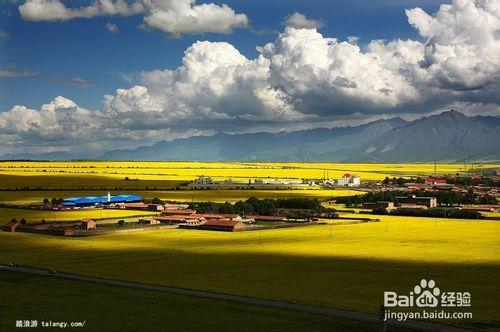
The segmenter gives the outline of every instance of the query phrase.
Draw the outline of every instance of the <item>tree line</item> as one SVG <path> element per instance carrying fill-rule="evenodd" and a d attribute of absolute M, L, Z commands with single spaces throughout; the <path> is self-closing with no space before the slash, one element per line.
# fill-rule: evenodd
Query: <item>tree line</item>
<path fill-rule="evenodd" d="M 223 203 L 209 202 L 194 202 L 189 204 L 189 208 L 195 210 L 199 213 L 233 214 L 241 214 L 270 215 L 275 214 L 281 210 L 296 210 L 292 213 L 297 216 L 301 216 L 308 214 L 306 211 L 314 213 L 324 212 L 326 208 L 323 207 L 318 199 L 298 198 L 276 199 L 264 199 L 250 198 L 244 201 L 239 201 L 233 204 L 228 202 Z"/>
<path fill-rule="evenodd" d="M 480 196 L 474 193 L 472 189 L 470 189 L 465 193 L 441 190 L 435 191 L 428 191 L 416 190 L 411 192 L 411 195 L 414 195 L 418 197 L 436 197 L 439 204 L 444 205 L 473 204 L 496 204 L 496 198 L 489 195 Z M 406 196 L 409 194 L 399 191 L 382 191 L 380 192 L 369 192 L 363 195 L 359 195 L 342 197 L 337 198 L 337 203 L 344 204 L 348 207 L 359 205 L 368 202 L 387 201 L 396 203 L 396 197 Z"/>

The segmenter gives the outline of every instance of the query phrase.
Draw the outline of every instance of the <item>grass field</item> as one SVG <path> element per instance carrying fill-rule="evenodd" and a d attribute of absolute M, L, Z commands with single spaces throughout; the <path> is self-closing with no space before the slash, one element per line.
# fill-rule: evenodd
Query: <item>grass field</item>
<path fill-rule="evenodd" d="M 0 262 L 20 261 L 30 265 L 102 277 L 214 291 L 304 303 L 376 313 L 382 301 L 383 292 L 389 289 L 407 294 L 421 278 L 433 278 L 441 289 L 452 291 L 469 291 L 472 295 L 473 322 L 456 322 L 478 326 L 499 327 L 500 291 L 496 281 L 500 272 L 500 242 L 498 238 L 500 223 L 480 221 L 381 216 L 382 222 L 339 226 L 318 225 L 310 227 L 234 233 L 223 233 L 206 231 L 174 230 L 106 235 L 95 238 L 70 239 L 18 233 L 0 233 Z"/>
<path fill-rule="evenodd" d="M 96 210 L 92 209 L 65 211 L 52 211 L 38 210 L 22 209 L 0 208 L 0 225 L 3 225 L 11 221 L 12 218 L 16 218 L 19 222 L 23 218 L 29 223 L 40 223 L 43 218 L 47 222 L 78 221 L 86 218 L 97 219 L 124 218 L 138 216 L 146 216 L 156 214 L 158 213 L 147 211 L 117 210 Z"/>
<path fill-rule="evenodd" d="M 120 187 L 126 189 L 133 189 L 156 188 L 168 189 L 202 175 L 210 176 L 218 180 L 231 178 L 240 181 L 246 181 L 252 178 L 273 178 L 283 179 L 322 178 L 326 176 L 332 178 L 338 178 L 347 172 L 359 174 L 364 180 L 380 180 L 386 177 L 413 176 L 434 174 L 434 164 L 348 164 L 320 163 L 240 163 L 228 162 L 224 163 L 210 162 L 22 162 L 0 162 L 0 189 L 28 187 L 33 188 L 41 187 L 49 189 L 69 188 L 76 189 L 83 186 L 94 189 L 105 187 Z M 436 173 L 443 174 L 450 174 L 461 173 L 465 171 L 464 165 L 458 164 L 438 164 Z M 498 164 L 475 165 L 477 171 L 493 167 L 499 167 Z M 129 181 L 125 181 L 125 177 L 129 177 Z"/>
<path fill-rule="evenodd" d="M 2 292 L 0 299 L 0 331 L 20 330 L 15 328 L 16 320 L 37 320 L 40 327 L 42 321 L 85 322 L 85 330 L 94 331 L 163 331 L 167 330 L 200 331 L 259 331 L 264 330 L 323 331 L 344 331 L 348 330 L 369 331 L 377 328 L 376 324 L 276 309 L 266 308 L 220 301 L 141 290 L 102 285 L 1 271 L 0 276 L 0 288 Z"/>

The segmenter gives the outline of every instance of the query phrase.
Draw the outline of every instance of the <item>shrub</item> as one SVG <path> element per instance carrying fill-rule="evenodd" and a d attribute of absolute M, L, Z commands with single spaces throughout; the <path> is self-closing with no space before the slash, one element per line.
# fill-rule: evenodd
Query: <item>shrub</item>
<path fill-rule="evenodd" d="M 382 207 L 377 207 L 379 208 L 376 208 L 372 210 L 372 214 L 379 215 L 387 215 L 388 213 L 387 209 Z"/>

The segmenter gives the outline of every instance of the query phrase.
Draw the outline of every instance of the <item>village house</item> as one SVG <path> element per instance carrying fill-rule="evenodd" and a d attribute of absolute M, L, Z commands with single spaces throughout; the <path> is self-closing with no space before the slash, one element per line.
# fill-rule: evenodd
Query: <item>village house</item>
<path fill-rule="evenodd" d="M 97 225 L 95 221 L 91 219 L 83 219 L 81 223 L 81 229 L 86 230 L 95 230 L 97 227 Z"/>

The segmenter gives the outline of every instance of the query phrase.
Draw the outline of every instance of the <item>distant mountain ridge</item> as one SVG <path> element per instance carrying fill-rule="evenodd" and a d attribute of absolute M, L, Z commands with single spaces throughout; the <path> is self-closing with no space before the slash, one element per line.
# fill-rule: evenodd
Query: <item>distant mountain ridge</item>
<path fill-rule="evenodd" d="M 464 160 L 491 161 L 500 161 L 500 118 L 480 116 L 469 117 L 459 112 L 452 110 L 410 122 L 400 118 L 374 121 L 363 125 L 352 127 L 320 128 L 289 132 L 232 134 L 219 133 L 213 136 L 197 136 L 169 141 L 160 141 L 150 146 L 144 146 L 133 149 L 113 150 L 91 159 L 106 160 L 149 160 L 154 161 L 167 160 L 222 161 L 313 161 L 336 162 L 421 162 L 444 161 L 455 162 Z M 42 155 L 32 158 L 28 155 L 11 155 L 3 155 L 2 159 L 49 159 Z M 72 159 L 68 153 L 59 153 L 63 158 L 53 158 L 60 155 L 56 152 L 46 155 L 53 159 Z"/>

